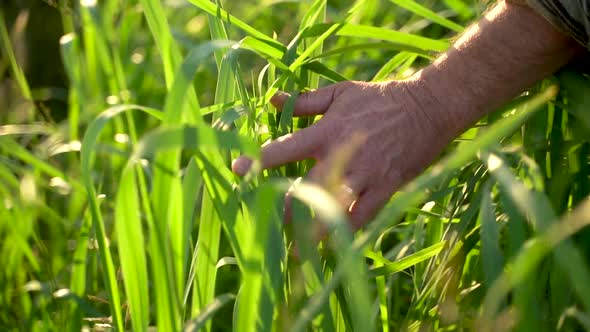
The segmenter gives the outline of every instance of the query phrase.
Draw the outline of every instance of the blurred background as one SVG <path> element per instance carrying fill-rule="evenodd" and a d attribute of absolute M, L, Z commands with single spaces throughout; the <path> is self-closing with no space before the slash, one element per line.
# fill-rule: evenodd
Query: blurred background
<path fill-rule="evenodd" d="M 131 315 L 127 302 L 134 299 L 127 287 L 123 266 L 135 267 L 133 259 L 125 261 L 120 253 L 136 242 L 136 233 L 119 242 L 117 227 L 118 198 L 122 187 L 122 175 L 132 152 L 141 140 L 159 130 L 170 83 L 161 45 L 148 23 L 140 0 L 0 0 L 0 257 L 0 331 L 42 331 L 94 329 L 109 330 L 113 321 L 109 286 L 120 287 L 122 302 L 115 312 Z M 360 257 L 371 271 L 385 267 L 366 280 L 374 306 L 359 309 L 348 303 L 341 287 L 331 295 L 326 311 L 333 314 L 335 331 L 347 330 L 351 323 L 347 313 L 360 311 L 384 331 L 458 331 L 474 329 L 493 279 L 512 272 L 514 259 L 530 254 L 527 243 L 541 232 L 529 219 L 533 216 L 564 216 L 590 194 L 590 118 L 587 99 L 590 80 L 577 69 L 539 83 L 507 107 L 485 118 L 447 147 L 446 154 L 461 155 L 457 145 L 478 140 L 482 130 L 519 114 L 514 106 L 524 104 L 534 95 L 561 80 L 562 92 L 514 132 L 490 141 L 498 145 L 490 148 L 503 163 L 504 179 L 490 172 L 486 161 L 474 156 L 450 174 L 424 174 L 436 177 L 422 206 L 403 206 L 403 217 L 392 227 L 381 230 L 372 256 Z M 403 79 L 430 62 L 459 32 L 483 13 L 490 3 L 476 0 L 422 0 L 416 2 L 448 21 L 438 25 L 406 8 L 415 2 L 400 0 L 366 0 L 349 18 L 351 23 L 411 34 L 406 44 L 374 38 L 331 36 L 313 56 L 342 80 Z M 286 129 L 277 129 L 281 116 L 267 105 L 247 102 L 263 95 L 281 70 L 270 64 L 294 59 L 281 53 L 274 59 L 249 51 L 237 50 L 228 75 L 224 76 L 213 54 L 202 59 L 192 83 L 201 107 L 223 105 L 203 116 L 207 125 L 227 116 L 231 133 L 262 143 L 284 130 L 295 131 L 312 123 L 306 119 L 290 120 Z M 517 330 L 536 332 L 554 330 L 578 331 L 588 324 L 589 293 L 584 262 L 566 267 L 552 256 L 524 273 L 523 281 L 505 298 L 497 322 L 512 318 Z M 286 293 L 267 302 L 272 316 L 266 322 L 282 332 L 302 313 L 313 292 L 319 292 L 329 281 L 336 263 L 326 247 L 314 251 L 322 265 L 318 280 L 310 269 L 282 256 L 277 259 L 287 282 L 273 284 L 273 291 Z M 212 0 L 263 34 L 288 45 L 298 33 L 311 5 L 322 1 L 301 0 Z M 168 52 L 178 46 L 178 65 L 189 52 L 211 40 L 211 24 L 225 20 L 208 14 L 187 0 L 146 1 L 142 3 L 160 4 L 174 42 L 162 48 Z M 229 293 L 237 296 L 249 271 L 236 263 L 237 253 L 230 247 L 229 232 L 217 229 L 219 253 L 208 272 L 194 277 L 211 283 L 211 297 Z M 260 185 L 281 178 L 302 176 L 311 164 L 306 162 L 270 171 L 251 181 L 233 178 L 228 168 L 231 154 L 220 147 L 224 154 L 212 170 L 225 171 L 229 179 L 225 184 L 238 201 L 231 212 L 258 211 L 251 205 Z M 234 223 L 217 215 L 225 209 L 205 193 L 211 188 L 193 178 L 186 191 L 192 202 L 183 235 L 195 259 L 204 221 L 217 220 L 218 225 Z M 87 153 L 96 157 L 85 179 L 81 167 L 82 142 L 87 130 L 105 111 L 126 103 L 150 108 L 149 112 L 126 112 L 104 127 Z M 159 237 L 147 225 L 149 211 L 175 202 L 153 200 L 129 213 L 137 218 L 138 234 L 145 234 L 147 250 L 141 253 L 150 266 L 167 267 L 177 258 L 148 246 Z M 153 298 L 156 291 L 175 293 L 177 289 L 157 282 L 163 267 L 138 276 L 152 297 L 142 323 L 159 324 L 158 309 L 168 309 Z M 295 92 L 334 82 L 302 67 L 279 88 Z M 355 1 L 329 0 L 314 23 L 341 23 Z M 193 299 L 186 304 L 170 303 L 175 327 L 199 315 L 204 304 Z M 180 149 L 174 175 L 180 181 L 202 155 Z M 235 306 L 226 305 L 207 330 L 223 331 L 232 330 Z M 590 244 L 588 232 L 578 232 L 574 252 L 587 254 Z M 149 180 L 162 168 L 152 160 L 143 160 L 141 174 Z M 226 20 L 228 39 L 238 42 L 248 35 Z M 420 256 L 402 270 L 395 270 L 398 262 L 426 250 L 433 256 Z M 422 36 L 440 47 L 435 51 L 418 47 Z M 103 252 L 110 252 L 115 270 L 109 278 Z M 523 205 L 512 189 L 539 200 Z M 103 224 L 107 245 L 100 247 L 97 226 Z M 294 51 L 303 51 L 314 41 L 308 37 L 295 46 Z M 317 319 L 311 324 L 319 330 L 333 321 Z M 269 245 L 263 251 L 276 259 L 279 251 Z M 91 214 L 91 201 L 101 205 L 96 216 Z M 192 259 L 185 259 L 179 269 L 187 272 Z M 189 282 L 179 281 L 196 298 Z M 192 98 L 187 92 L 176 105 Z M 125 327 L 131 327 L 129 317 L 124 318 Z M 520 321 L 509 314 L 519 311 Z M 170 249 L 177 244 L 167 238 Z M 256 217 L 244 212 L 244 219 Z M 267 270 L 250 274 L 260 276 Z"/>
<path fill-rule="evenodd" d="M 68 80 L 61 57 L 59 40 L 65 34 L 64 25 L 73 31 L 80 32 L 83 23 L 78 10 L 79 2 L 74 0 L 2 0 L 1 4 L 17 61 L 23 68 L 35 102 L 37 119 L 51 121 L 58 123 L 67 117 Z M 286 44 L 297 32 L 298 24 L 292 20 L 300 16 L 302 6 L 306 1 L 281 0 L 275 1 L 224 1 L 224 8 L 269 35 L 276 34 L 279 40 Z M 409 32 L 420 31 L 421 35 L 437 38 L 453 35 L 447 29 L 432 24 L 386 2 L 368 1 L 374 8 L 365 12 L 357 21 Z M 187 1 L 179 0 L 163 1 L 176 39 L 187 49 L 209 38 L 206 16 Z M 125 60 L 137 62 L 137 70 L 132 75 L 138 79 L 149 80 L 155 83 L 162 74 L 154 43 L 144 21 L 140 19 L 121 50 L 126 55 Z M 395 54 L 394 50 L 383 49 L 364 52 L 360 50 L 339 56 L 337 61 L 330 62 L 334 70 L 357 80 L 370 79 L 389 57 Z M 2 123 L 21 122 L 20 110 L 29 107 L 16 90 L 17 86 L 11 77 L 9 61 L 6 57 L 0 55 L 0 95 L 5 102 L 0 104 L 0 119 Z M 443 1 L 423 1 L 424 5 L 449 17 L 457 16 L 456 11 L 446 9 L 450 2 L 460 14 L 459 21 L 467 22 L 484 10 L 486 4 L 479 2 Z M 202 68 L 195 82 L 204 104 L 211 103 L 216 78 L 215 65 L 211 62 L 209 67 Z M 106 10 L 114 17 L 104 19 L 113 23 L 112 29 L 117 29 L 117 21 L 121 15 L 136 15 L 141 9 L 135 1 L 130 0 L 108 1 L 117 4 L 117 8 Z M 335 21 L 341 20 L 351 2 L 336 0 L 328 2 L 328 17 Z M 264 60 L 241 58 L 245 78 L 254 70 L 259 70 L 264 64 Z M 162 96 L 162 85 L 153 84 L 154 93 L 140 99 L 153 102 Z M 236 30 L 230 32 L 230 39 L 239 40 L 244 35 Z M 426 62 L 417 61 L 416 67 Z"/>

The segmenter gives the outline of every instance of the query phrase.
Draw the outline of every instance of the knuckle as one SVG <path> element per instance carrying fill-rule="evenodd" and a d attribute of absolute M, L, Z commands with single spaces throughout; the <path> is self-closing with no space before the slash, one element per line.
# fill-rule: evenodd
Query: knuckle
<path fill-rule="evenodd" d="M 356 83 L 356 81 L 345 81 L 338 83 L 338 85 L 337 86 L 342 89 L 346 89 L 351 87 L 355 85 Z"/>
<path fill-rule="evenodd" d="M 287 153 L 294 153 L 300 150 L 302 145 L 301 142 L 301 135 L 290 134 L 286 136 L 285 136 L 283 141 L 284 145 L 284 147 Z"/>
<path fill-rule="evenodd" d="M 337 97 L 341 95 L 345 92 L 356 86 L 358 82 L 354 81 L 345 81 L 338 83 L 335 87 L 335 97 Z"/>

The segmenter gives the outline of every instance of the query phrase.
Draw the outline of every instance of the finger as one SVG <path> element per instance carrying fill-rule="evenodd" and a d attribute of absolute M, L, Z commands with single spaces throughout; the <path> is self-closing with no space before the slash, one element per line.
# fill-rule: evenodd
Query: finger
<path fill-rule="evenodd" d="M 287 224 L 292 222 L 293 216 L 292 205 L 293 207 L 293 191 L 298 184 L 304 179 L 298 178 L 288 190 L 285 196 L 284 217 L 284 222 Z M 322 185 L 320 182 L 326 170 L 324 163 L 318 162 L 310 169 L 305 177 L 307 181 L 314 183 L 321 186 Z"/>
<path fill-rule="evenodd" d="M 293 183 L 288 190 L 285 195 L 284 212 L 284 223 L 289 225 L 292 221 L 293 217 L 292 206 L 293 208 L 293 190 L 301 183 L 302 179 L 303 178 L 299 177 Z"/>
<path fill-rule="evenodd" d="M 315 124 L 309 127 L 281 137 L 274 141 L 263 146 L 261 151 L 262 167 L 264 169 L 280 166 L 290 162 L 293 162 L 315 157 L 315 155 L 324 140 L 323 137 L 324 133 L 319 124 Z M 240 176 L 244 176 L 249 170 L 253 163 L 251 159 L 245 156 L 241 156 L 232 162 L 232 171 Z"/>
<path fill-rule="evenodd" d="M 361 176 L 349 176 L 341 181 L 340 185 L 331 189 L 331 193 L 341 205 L 342 209 L 348 212 L 353 207 L 364 187 L 366 182 L 365 178 Z M 325 186 L 326 175 L 331 171 L 330 165 L 326 160 L 322 160 L 315 165 L 307 174 L 307 180 L 321 186 Z M 317 243 L 325 238 L 328 234 L 328 229 L 326 225 L 318 221 L 314 225 L 310 241 Z M 292 212 L 293 197 L 290 190 L 286 196 L 285 215 L 285 222 L 290 223 L 293 217 Z"/>
<path fill-rule="evenodd" d="M 311 182 L 321 186 L 321 183 L 319 182 L 323 176 L 325 169 L 323 162 L 318 162 L 309 170 L 305 177 L 305 181 Z M 292 214 L 292 204 L 293 198 L 292 191 L 296 185 L 300 183 L 304 179 L 299 178 L 289 190 L 286 195 L 285 208 L 285 222 L 289 224 L 292 220 L 293 215 Z"/>
<path fill-rule="evenodd" d="M 292 205 L 293 207 L 293 196 L 290 189 L 285 195 L 284 212 L 284 221 L 283 219 L 284 224 L 289 224 L 292 222 L 293 218 Z"/>
<path fill-rule="evenodd" d="M 359 197 L 363 191 L 365 186 L 365 182 L 362 178 L 355 176 L 346 176 L 340 185 L 336 194 L 336 198 L 345 209 L 348 212 L 353 204 Z"/>
<path fill-rule="evenodd" d="M 349 212 L 351 220 L 351 225 L 354 230 L 359 229 L 373 219 L 378 212 L 388 201 L 391 195 L 389 191 L 375 189 L 371 190 L 368 190 L 357 199 L 351 208 Z"/>
<path fill-rule="evenodd" d="M 335 98 L 337 90 L 339 85 L 330 85 L 313 91 L 304 93 L 299 96 L 295 102 L 294 116 L 306 116 L 323 114 L 329 109 Z M 271 103 L 281 111 L 287 101 L 291 96 L 290 94 L 283 92 L 279 92 L 271 98 Z"/>
<path fill-rule="evenodd" d="M 351 206 L 366 187 L 367 179 L 362 173 L 352 174 L 343 177 L 339 176 L 333 177 L 334 173 L 339 171 L 334 167 L 334 160 L 328 157 L 319 162 L 308 172 L 307 177 L 309 181 L 317 184 L 332 194 L 344 209 L 348 212 Z"/>
<path fill-rule="evenodd" d="M 272 142 L 263 146 L 261 151 L 262 167 L 265 169 L 280 166 L 290 162 L 300 161 L 305 159 L 314 158 L 324 141 L 325 132 L 320 124 L 315 124 L 311 126 L 287 135 L 283 136 Z"/>
<path fill-rule="evenodd" d="M 232 171 L 236 174 L 242 176 L 246 175 L 246 174 L 249 170 L 253 162 L 250 158 L 243 156 L 241 156 L 236 159 L 232 161 Z"/>
<path fill-rule="evenodd" d="M 306 180 L 317 184 L 322 186 L 322 180 L 325 176 L 329 170 L 325 161 L 321 160 L 316 163 L 308 172 L 306 176 L 305 175 Z"/>
<path fill-rule="evenodd" d="M 307 176 L 308 180 L 321 186 L 331 194 L 345 211 L 349 212 L 351 207 L 365 188 L 366 181 L 364 177 L 356 175 L 351 175 L 338 179 L 336 183 L 329 179 L 331 174 L 334 170 L 328 160 L 322 160 L 311 169 Z"/>
<path fill-rule="evenodd" d="M 325 173 L 328 169 L 326 166 L 325 162 L 320 161 L 312 167 L 305 177 L 305 181 L 321 186 L 323 186 L 321 182 L 324 177 Z M 303 179 L 299 178 L 289 190 L 286 195 L 285 202 L 285 223 L 291 223 L 296 216 L 293 215 L 293 201 L 294 199 L 292 191 L 295 187 Z M 327 233 L 326 227 L 321 223 L 317 221 L 311 224 L 311 228 L 306 231 L 311 231 L 308 235 L 313 243 L 318 243 Z"/>

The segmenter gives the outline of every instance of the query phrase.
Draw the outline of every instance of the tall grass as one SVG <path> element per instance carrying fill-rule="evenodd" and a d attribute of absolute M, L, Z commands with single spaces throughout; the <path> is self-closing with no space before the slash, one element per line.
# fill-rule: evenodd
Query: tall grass
<path fill-rule="evenodd" d="M 304 175 L 311 165 L 310 160 L 238 178 L 230 172 L 230 160 L 243 153 L 255 159 L 262 143 L 313 124 L 314 119 L 293 119 L 292 102 L 279 114 L 267 103 L 277 90 L 296 92 L 347 79 L 380 80 L 405 78 L 449 46 L 449 40 L 483 10 L 478 4 L 460 0 L 418 3 L 412 0 L 304 1 L 252 1 L 226 2 L 203 0 L 168 2 L 152 0 L 85 2 L 61 5 L 65 32 L 60 48 L 69 79 L 68 118 L 59 124 L 45 121 L 33 103 L 36 90 L 31 89 L 10 38 L 10 29 L 0 11 L 1 68 L 6 68 L 13 90 L 32 117 L 20 117 L 23 107 L 12 105 L 0 129 L 0 307 L 1 330 L 112 330 L 211 331 L 396 331 L 465 330 L 574 331 L 590 328 L 589 244 L 590 194 L 587 97 L 589 78 L 569 70 L 541 83 L 456 138 L 438 162 L 400 191 L 365 229 L 352 233 L 345 215 L 327 192 L 302 180 L 293 188 L 291 180 Z M 284 194 L 290 187 L 295 198 L 292 224 L 283 224 Z M 313 239 L 321 222 L 331 235 L 318 245 Z"/>

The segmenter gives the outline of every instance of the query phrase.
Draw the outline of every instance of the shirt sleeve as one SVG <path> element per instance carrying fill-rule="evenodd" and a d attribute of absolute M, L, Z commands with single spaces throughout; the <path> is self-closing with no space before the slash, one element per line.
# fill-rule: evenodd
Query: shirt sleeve
<path fill-rule="evenodd" d="M 585 47 L 590 50 L 590 0 L 511 0 L 511 2 L 519 4 L 527 5 L 535 10 L 559 29 L 572 37 Z"/>

